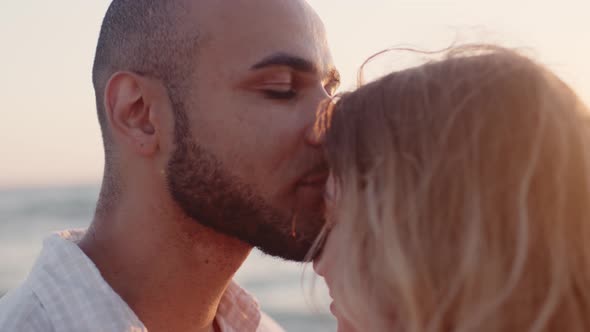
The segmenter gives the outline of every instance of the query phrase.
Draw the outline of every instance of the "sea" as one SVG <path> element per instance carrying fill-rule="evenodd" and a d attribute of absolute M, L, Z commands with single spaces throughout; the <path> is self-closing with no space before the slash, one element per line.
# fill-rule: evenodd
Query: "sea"
<path fill-rule="evenodd" d="M 99 190 L 97 185 L 51 188 L 33 188 L 0 190 L 0 296 L 15 287 L 25 279 L 41 249 L 44 238 L 54 232 L 67 229 L 88 227 L 92 217 Z M 288 331 L 322 332 L 336 330 L 336 322 L 328 312 L 329 296 L 323 280 L 314 276 L 312 266 L 287 262 L 267 256 L 255 250 L 235 276 L 235 280 L 257 298 L 264 310 Z"/>

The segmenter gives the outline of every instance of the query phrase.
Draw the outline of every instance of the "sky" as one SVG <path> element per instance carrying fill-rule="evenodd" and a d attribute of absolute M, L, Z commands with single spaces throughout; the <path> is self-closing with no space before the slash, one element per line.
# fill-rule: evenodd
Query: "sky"
<path fill-rule="evenodd" d="M 99 183 L 102 173 L 103 159 L 101 138 L 97 121 L 91 79 L 91 67 L 101 21 L 108 5 L 109 0 L 65 0 L 53 1 L 31 0 L 7 1 L 0 1 L 0 189 L 27 186 L 61 186 Z M 590 8 L 589 0 L 493 0 L 308 0 L 325 23 L 335 63 L 341 72 L 344 90 L 353 89 L 358 68 L 369 55 L 389 47 L 406 46 L 427 50 L 443 49 L 452 43 L 491 42 L 521 50 L 553 70 L 576 90 L 585 102 L 590 105 L 590 40 L 590 20 L 586 19 Z M 395 53 L 389 55 L 368 71 L 374 75 L 402 67 L 412 61 L 411 55 Z"/>

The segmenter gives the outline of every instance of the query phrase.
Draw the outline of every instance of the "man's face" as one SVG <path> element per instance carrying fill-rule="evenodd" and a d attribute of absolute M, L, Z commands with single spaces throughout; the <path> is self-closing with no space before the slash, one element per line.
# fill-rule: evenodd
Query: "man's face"
<path fill-rule="evenodd" d="M 168 164 L 168 180 L 171 193 L 187 215 L 197 221 L 224 233 L 237 237 L 269 254 L 295 260 L 302 260 L 323 224 L 323 194 L 327 172 L 319 142 L 312 129 L 319 104 L 331 94 L 338 84 L 338 74 L 334 69 L 321 22 L 306 4 L 296 0 L 250 0 L 246 1 L 202 1 L 193 8 L 201 35 L 201 45 L 195 59 L 197 66 L 186 98 L 179 107 L 186 113 L 186 119 L 176 119 L 176 149 Z"/>

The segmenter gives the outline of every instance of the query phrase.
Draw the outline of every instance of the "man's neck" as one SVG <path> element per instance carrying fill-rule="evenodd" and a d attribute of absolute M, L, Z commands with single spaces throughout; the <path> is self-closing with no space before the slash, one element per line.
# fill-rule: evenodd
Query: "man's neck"
<path fill-rule="evenodd" d="M 182 217 L 172 217 L 183 215 L 176 211 L 164 211 L 156 204 L 145 204 L 145 202 L 122 202 L 114 212 L 96 217 L 89 231 L 80 243 L 80 247 L 95 264 L 107 282 L 130 307 L 150 332 L 167 331 L 186 331 L 205 332 L 214 331 L 214 319 L 221 298 L 237 270 L 251 251 L 251 247 L 236 239 L 220 234 L 193 221 Z"/>

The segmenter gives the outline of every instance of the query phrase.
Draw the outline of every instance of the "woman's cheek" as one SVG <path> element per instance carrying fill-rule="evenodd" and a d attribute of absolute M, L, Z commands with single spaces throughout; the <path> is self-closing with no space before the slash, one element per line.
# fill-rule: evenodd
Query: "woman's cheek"
<path fill-rule="evenodd" d="M 355 329 L 353 325 L 349 322 L 349 320 L 341 316 L 336 316 L 337 320 L 338 327 L 337 332 L 362 332 L 356 329 Z"/>

